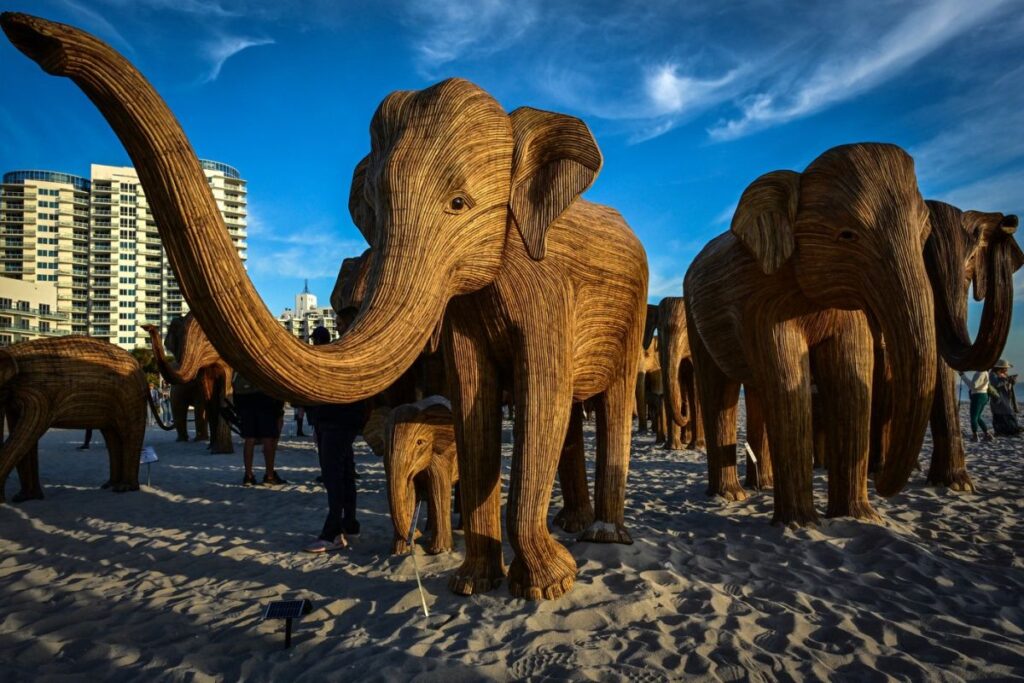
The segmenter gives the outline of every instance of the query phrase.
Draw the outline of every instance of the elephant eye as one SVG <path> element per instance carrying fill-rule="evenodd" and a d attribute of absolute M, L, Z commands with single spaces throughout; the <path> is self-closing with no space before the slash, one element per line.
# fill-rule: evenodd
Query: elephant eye
<path fill-rule="evenodd" d="M 424 439 L 420 438 L 422 439 L 417 439 L 416 444 L 418 446 L 420 446 L 424 444 L 425 443 Z"/>
<path fill-rule="evenodd" d="M 461 214 L 472 208 L 472 201 L 463 193 L 459 193 L 450 198 L 446 207 L 445 211 L 450 214 L 457 215 Z"/>
<path fill-rule="evenodd" d="M 845 229 L 838 232 L 836 236 L 836 241 L 852 242 L 856 241 L 858 237 L 857 233 L 853 230 Z"/>

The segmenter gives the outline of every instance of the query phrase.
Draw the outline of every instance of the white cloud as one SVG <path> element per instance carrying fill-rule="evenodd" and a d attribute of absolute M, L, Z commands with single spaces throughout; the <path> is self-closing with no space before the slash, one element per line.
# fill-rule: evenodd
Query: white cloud
<path fill-rule="evenodd" d="M 419 37 L 414 45 L 421 73 L 433 78 L 437 69 L 467 55 L 490 55 L 510 47 L 521 39 L 537 18 L 538 12 L 533 1 L 509 2 L 502 0 L 423 0 L 410 4 L 407 9 L 407 22 L 417 30 Z"/>
<path fill-rule="evenodd" d="M 61 0 L 62 4 L 74 15 L 76 22 L 81 22 L 82 26 L 102 37 L 129 54 L 134 54 L 134 49 L 131 43 L 104 17 L 94 10 L 71 0 Z"/>
<path fill-rule="evenodd" d="M 1017 168 L 1012 170 L 981 178 L 947 191 L 937 193 L 936 198 L 966 210 L 997 211 L 1008 213 L 1024 214 L 1024 168 Z"/>
<path fill-rule="evenodd" d="M 203 50 L 203 54 L 210 62 L 210 67 L 200 82 L 207 83 L 215 81 L 218 77 L 226 61 L 243 50 L 252 47 L 273 44 L 274 40 L 270 38 L 255 38 L 242 36 L 220 35 L 211 42 L 207 44 Z"/>
<path fill-rule="evenodd" d="M 732 140 L 762 129 L 815 113 L 839 102 L 847 100 L 891 79 L 956 36 L 963 33 L 991 15 L 1006 0 L 978 0 L 968 3 L 961 0 L 938 0 L 927 4 L 907 15 L 876 40 L 867 40 L 852 49 L 846 46 L 830 55 L 805 79 L 798 79 L 791 84 L 777 84 L 773 88 L 746 96 L 741 103 L 742 115 L 738 118 L 721 121 L 708 131 L 714 140 Z"/>

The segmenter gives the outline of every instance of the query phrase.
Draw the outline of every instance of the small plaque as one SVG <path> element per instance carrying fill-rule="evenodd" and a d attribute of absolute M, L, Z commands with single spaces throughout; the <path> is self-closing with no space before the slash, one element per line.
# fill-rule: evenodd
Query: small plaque
<path fill-rule="evenodd" d="M 158 461 L 158 458 L 154 448 L 151 446 L 145 446 L 140 453 L 140 464 L 149 464 Z"/>
<path fill-rule="evenodd" d="M 263 620 L 274 619 L 290 619 L 299 618 L 304 615 L 309 614 L 312 610 L 310 601 L 306 599 L 297 600 L 279 601 L 268 604 L 263 615 Z"/>

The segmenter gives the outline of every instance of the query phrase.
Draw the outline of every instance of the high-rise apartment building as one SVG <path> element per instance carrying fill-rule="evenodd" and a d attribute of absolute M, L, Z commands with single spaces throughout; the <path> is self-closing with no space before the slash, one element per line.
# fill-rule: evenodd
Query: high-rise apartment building
<path fill-rule="evenodd" d="M 324 326 L 330 334 L 332 339 L 337 338 L 336 314 L 332 307 L 317 307 L 317 297 L 309 291 L 307 280 L 302 292 L 295 296 L 295 309 L 285 308 L 284 312 L 278 316 L 278 321 L 289 333 L 307 343 L 312 343 L 312 331 L 319 326 Z"/>
<path fill-rule="evenodd" d="M 188 311 L 163 249 L 155 222 L 134 168 L 93 165 L 90 179 L 68 174 L 44 171 L 16 171 L 5 174 L 0 189 L 0 277 L 53 284 L 57 291 L 57 310 L 70 316 L 70 332 L 102 338 L 128 349 L 148 344 L 140 325 L 149 322 L 165 330 L 170 320 Z M 200 161 L 240 258 L 247 259 L 246 231 L 247 184 L 236 169 L 220 162 Z"/>

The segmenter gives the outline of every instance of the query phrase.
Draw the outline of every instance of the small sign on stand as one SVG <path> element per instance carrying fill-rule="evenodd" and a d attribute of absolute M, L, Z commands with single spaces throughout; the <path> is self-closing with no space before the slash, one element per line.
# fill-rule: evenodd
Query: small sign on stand
<path fill-rule="evenodd" d="M 273 602 L 267 605 L 263 616 L 263 620 L 274 619 L 285 619 L 286 623 L 285 642 L 285 648 L 289 649 L 291 644 L 292 624 L 293 619 L 300 618 L 313 610 L 309 599 L 302 599 L 300 600 L 293 600 Z"/>
<path fill-rule="evenodd" d="M 145 464 L 147 473 L 147 486 L 151 486 L 151 463 L 158 461 L 158 457 L 153 446 L 145 446 L 142 450 L 140 456 L 140 464 Z"/>

